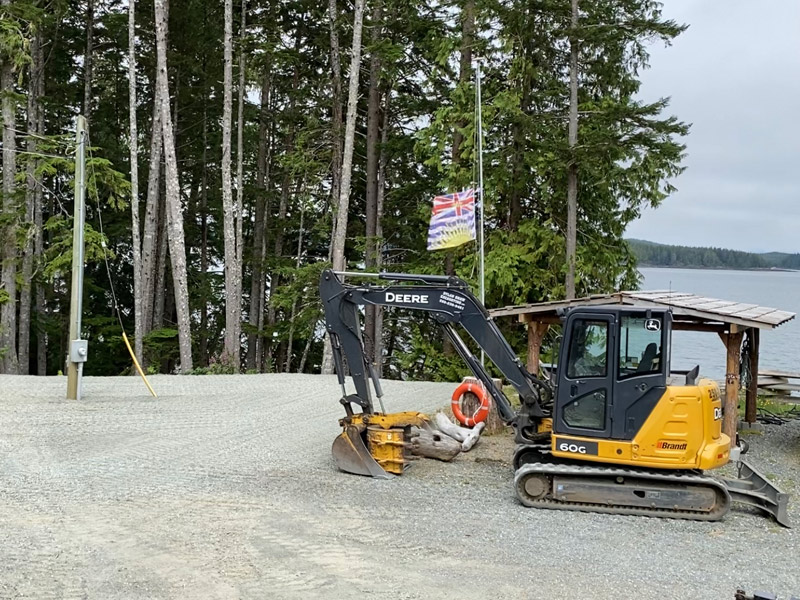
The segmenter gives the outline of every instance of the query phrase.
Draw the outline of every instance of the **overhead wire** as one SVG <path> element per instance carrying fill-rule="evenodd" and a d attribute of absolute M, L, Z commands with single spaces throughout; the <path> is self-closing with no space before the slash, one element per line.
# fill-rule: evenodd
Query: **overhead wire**
<path fill-rule="evenodd" d="M 96 204 L 98 215 L 99 228 L 101 236 L 101 246 L 103 250 L 103 257 L 109 281 L 110 290 L 114 307 L 120 326 L 124 334 L 124 327 L 111 273 L 107 250 L 106 237 L 104 231 L 99 195 L 97 191 L 97 177 L 88 133 L 87 131 L 85 141 L 89 158 L 89 162 L 93 184 L 91 188 L 94 193 L 94 199 Z"/>
<path fill-rule="evenodd" d="M 24 150 L 12 149 L 11 152 L 20 155 L 25 155 L 36 156 L 44 158 L 55 158 L 65 160 L 73 160 L 74 157 L 66 155 L 59 155 L 39 152 L 35 152 Z M 0 143 L 0 151 L 4 152 L 8 151 Z"/>
<path fill-rule="evenodd" d="M 89 166 L 91 171 L 92 181 L 92 189 L 97 208 L 98 216 L 99 228 L 101 236 L 101 246 L 103 250 L 103 256 L 107 274 L 114 307 L 120 326 L 123 340 L 130 354 L 135 367 L 153 397 L 157 397 L 157 395 L 147 379 L 129 342 L 122 319 L 121 312 L 115 290 L 108 257 L 106 238 L 104 231 L 100 201 L 97 189 L 97 178 L 88 131 L 87 131 L 83 142 L 86 146 L 89 156 Z"/>

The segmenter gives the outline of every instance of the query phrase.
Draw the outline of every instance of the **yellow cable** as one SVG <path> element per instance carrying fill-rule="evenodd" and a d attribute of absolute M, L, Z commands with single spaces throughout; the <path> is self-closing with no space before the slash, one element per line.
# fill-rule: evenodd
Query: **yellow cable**
<path fill-rule="evenodd" d="M 152 396 L 157 398 L 157 395 L 151 386 L 146 377 L 139 363 L 138 362 L 124 330 L 122 333 L 123 339 L 125 343 L 130 354 L 134 364 L 139 374 L 150 392 Z"/>

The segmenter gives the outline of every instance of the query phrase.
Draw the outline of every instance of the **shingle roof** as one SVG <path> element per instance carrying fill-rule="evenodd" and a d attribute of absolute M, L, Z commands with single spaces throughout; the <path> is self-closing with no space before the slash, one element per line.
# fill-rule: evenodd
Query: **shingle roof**
<path fill-rule="evenodd" d="M 504 307 L 490 310 L 490 314 L 494 317 L 516 315 L 535 315 L 539 317 L 554 316 L 559 309 L 590 305 L 619 304 L 634 306 L 670 308 L 674 315 L 684 317 L 690 320 L 730 323 L 748 327 L 756 327 L 762 329 L 772 329 L 794 318 L 795 313 L 748 303 L 729 301 L 680 292 L 658 290 L 654 291 L 624 291 L 612 294 L 591 296 L 567 301 L 557 301 Z"/>

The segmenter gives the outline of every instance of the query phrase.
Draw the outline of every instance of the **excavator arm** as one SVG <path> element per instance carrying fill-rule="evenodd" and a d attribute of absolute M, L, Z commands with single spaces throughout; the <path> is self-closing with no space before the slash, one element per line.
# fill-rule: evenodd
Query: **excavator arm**
<path fill-rule="evenodd" d="M 530 429 L 530 425 L 548 416 L 552 392 L 549 385 L 530 374 L 521 363 L 480 301 L 472 294 L 464 281 L 456 277 L 386 273 L 377 274 L 340 272 L 326 270 L 321 274 L 320 295 L 324 306 L 327 331 L 331 341 L 336 368 L 343 395 L 341 400 L 349 418 L 356 408 L 367 415 L 375 412 L 369 385 L 371 378 L 379 403 L 382 395 L 379 379 L 365 355 L 358 308 L 365 305 L 384 306 L 429 312 L 442 327 L 458 353 L 492 396 L 501 418 L 506 424 Z M 504 392 L 493 385 L 490 375 L 459 334 L 457 326 L 462 326 L 519 393 L 521 404 L 520 412 L 516 414 Z M 343 283 L 344 276 L 370 277 L 388 283 L 384 285 Z M 356 388 L 356 394 L 346 394 L 344 359 Z"/>

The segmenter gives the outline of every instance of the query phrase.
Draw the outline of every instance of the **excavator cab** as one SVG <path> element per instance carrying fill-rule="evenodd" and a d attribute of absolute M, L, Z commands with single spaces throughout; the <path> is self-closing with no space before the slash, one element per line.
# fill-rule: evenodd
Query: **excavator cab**
<path fill-rule="evenodd" d="M 559 355 L 558 384 L 556 389 L 553 424 L 552 455 L 571 459 L 580 454 L 581 460 L 618 463 L 659 468 L 692 469 L 711 469 L 724 465 L 729 459 L 730 439 L 721 432 L 722 404 L 717 384 L 710 380 L 695 381 L 689 376 L 682 386 L 669 381 L 669 365 L 672 317 L 668 310 L 614 306 L 576 308 L 564 316 L 564 336 Z"/>

